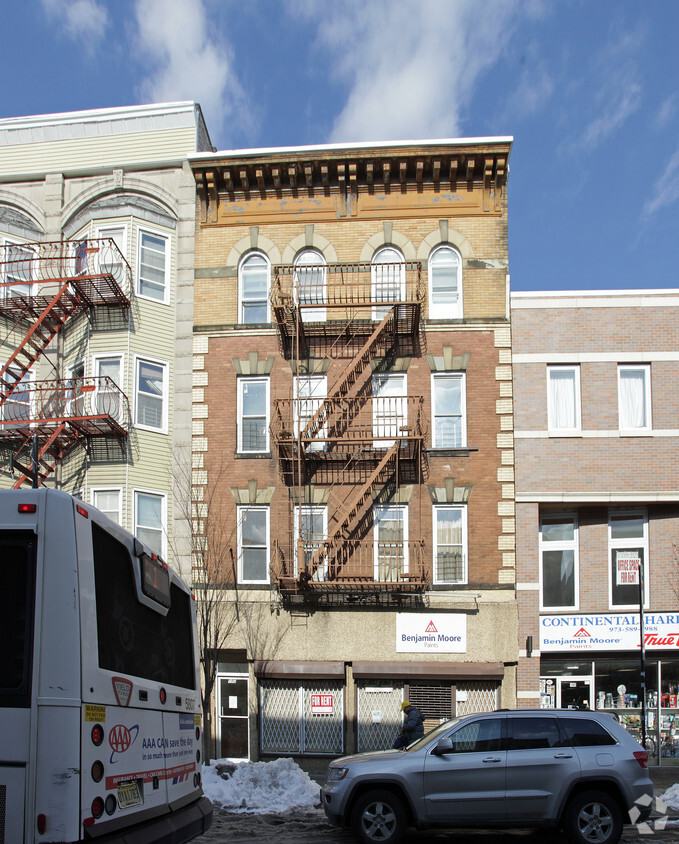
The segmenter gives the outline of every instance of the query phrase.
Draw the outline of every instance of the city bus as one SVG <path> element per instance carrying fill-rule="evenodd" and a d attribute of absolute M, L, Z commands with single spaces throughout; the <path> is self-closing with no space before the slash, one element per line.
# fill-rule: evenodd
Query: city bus
<path fill-rule="evenodd" d="M 195 606 L 190 590 L 169 566 L 133 535 L 89 505 L 61 491 L 52 489 L 0 490 L 0 841 L 16 844 L 46 842 L 186 842 L 210 828 L 213 808 L 201 788 L 201 706 Z"/>

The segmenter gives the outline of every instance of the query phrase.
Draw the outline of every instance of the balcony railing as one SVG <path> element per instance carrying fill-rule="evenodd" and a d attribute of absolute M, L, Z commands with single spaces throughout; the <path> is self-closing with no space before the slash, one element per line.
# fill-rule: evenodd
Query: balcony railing
<path fill-rule="evenodd" d="M 396 305 L 421 304 L 424 300 L 424 291 L 420 262 L 401 262 L 380 264 L 360 263 L 317 265 L 279 265 L 274 267 L 271 301 L 274 307 L 293 304 L 301 308 L 305 321 L 324 320 L 327 308 L 349 311 L 359 318 L 380 321 L 386 309 Z M 342 316 L 330 316 L 335 320 Z"/>
<path fill-rule="evenodd" d="M 272 575 L 282 593 L 315 590 L 378 590 L 387 588 L 405 591 L 421 591 L 427 587 L 429 574 L 425 567 L 422 541 L 345 540 L 335 547 L 328 546 L 323 565 L 314 571 L 310 569 L 308 563 L 315 555 L 323 542 L 303 542 L 298 550 L 289 543 L 276 541 L 272 561 Z"/>
<path fill-rule="evenodd" d="M 125 436 L 129 426 L 129 400 L 112 379 L 103 376 L 81 379 L 53 380 L 19 383 L 14 389 L 0 410 L 0 439 L 20 439 L 33 434 L 38 430 L 43 432 L 60 423 L 67 422 L 81 434 L 88 436 L 109 435 L 118 437 Z"/>
<path fill-rule="evenodd" d="M 271 426 L 271 433 L 274 443 L 282 450 L 296 442 L 299 437 L 304 454 L 322 459 L 324 455 L 331 456 L 334 451 L 344 452 L 364 448 L 384 449 L 396 441 L 421 441 L 427 436 L 428 424 L 425 416 L 423 396 L 384 397 L 366 396 L 357 398 L 297 399 L 277 400 L 274 405 Z"/>

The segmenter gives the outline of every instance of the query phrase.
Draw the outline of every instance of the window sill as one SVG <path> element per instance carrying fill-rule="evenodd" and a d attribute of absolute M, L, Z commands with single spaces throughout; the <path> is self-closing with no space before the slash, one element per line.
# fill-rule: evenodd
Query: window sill
<path fill-rule="evenodd" d="M 635 437 L 652 437 L 654 432 L 650 429 L 636 429 L 634 430 L 619 430 L 618 432 L 620 437 L 626 437 L 624 438 Z"/>
<path fill-rule="evenodd" d="M 548 430 L 548 438 L 582 438 L 583 434 L 582 430 Z"/>
<path fill-rule="evenodd" d="M 269 451 L 265 452 L 237 452 L 233 455 L 235 459 L 272 459 L 272 452 Z"/>
<path fill-rule="evenodd" d="M 471 453 L 480 451 L 478 447 L 465 446 L 454 448 L 438 448 L 433 446 L 426 449 L 428 453 L 434 456 L 467 456 Z"/>

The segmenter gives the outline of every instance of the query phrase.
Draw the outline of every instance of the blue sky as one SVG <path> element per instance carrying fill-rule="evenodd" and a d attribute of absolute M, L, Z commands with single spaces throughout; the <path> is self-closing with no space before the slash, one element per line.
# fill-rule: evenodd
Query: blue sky
<path fill-rule="evenodd" d="M 214 145 L 219 149 L 349 142 L 511 135 L 515 138 L 510 164 L 510 265 L 512 290 L 678 287 L 679 197 L 679 78 L 676 37 L 679 30 L 679 0 L 245 0 L 3 0 L 3 48 L 0 58 L 0 117 L 191 99 L 201 103 Z"/>

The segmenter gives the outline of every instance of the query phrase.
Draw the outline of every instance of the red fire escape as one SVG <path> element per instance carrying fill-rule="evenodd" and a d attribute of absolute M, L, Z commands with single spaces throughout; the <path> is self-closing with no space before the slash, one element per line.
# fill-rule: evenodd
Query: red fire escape
<path fill-rule="evenodd" d="M 409 592 L 424 590 L 426 578 L 421 542 L 395 538 L 375 540 L 372 522 L 373 505 L 387 500 L 400 483 L 422 483 L 426 423 L 421 396 L 381 397 L 373 393 L 374 360 L 387 368 L 395 358 L 413 354 L 418 340 L 423 291 L 419 262 L 392 264 L 341 264 L 319 267 L 275 266 L 271 299 L 282 355 L 296 363 L 298 385 L 300 381 L 300 363 L 309 357 L 330 359 L 328 395 L 308 398 L 298 396 L 274 403 L 271 432 L 282 478 L 298 503 L 304 502 L 306 485 L 321 485 L 326 492 L 327 529 L 322 536 L 301 526 L 301 513 L 289 537 L 280 536 L 273 545 L 272 570 L 282 596 L 395 590 Z"/>
<path fill-rule="evenodd" d="M 65 334 L 81 314 L 93 322 L 100 311 L 120 314 L 126 319 L 130 306 L 131 270 L 114 241 L 105 238 L 54 242 L 7 244 L 0 246 L 0 322 L 3 326 L 2 341 L 4 363 L 0 369 L 0 452 L 13 471 L 16 489 L 29 480 L 34 485 L 42 485 L 76 444 L 89 442 L 92 437 L 113 438 L 123 448 L 129 429 L 127 398 L 113 381 L 107 378 L 87 378 L 76 376 L 37 381 L 33 376 L 36 362 L 45 354 L 53 340 Z"/>

